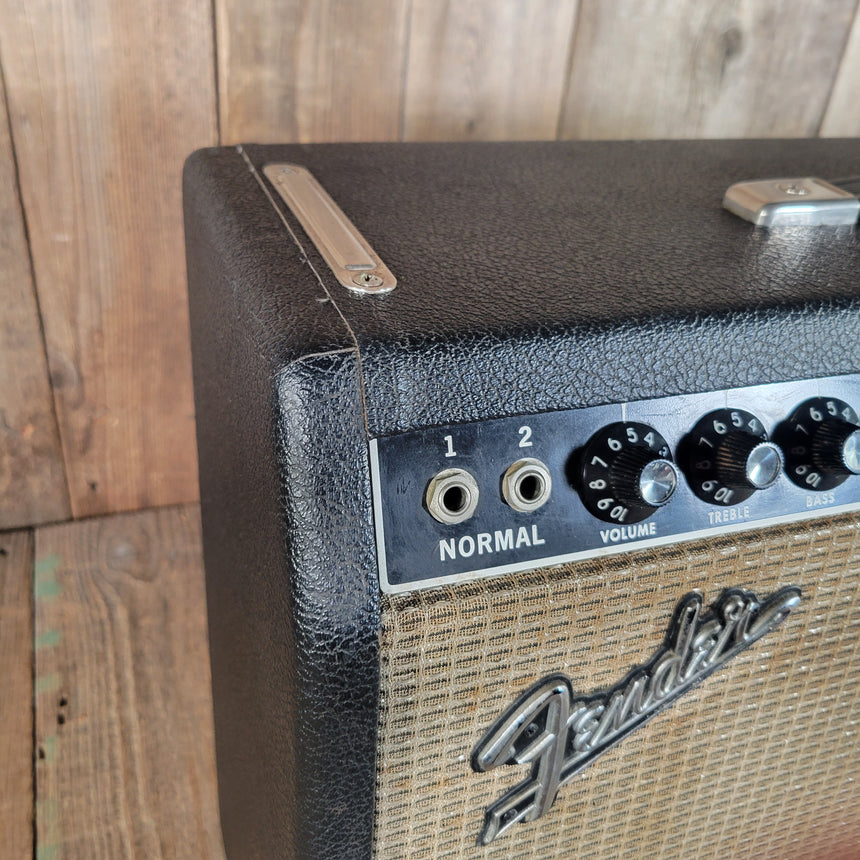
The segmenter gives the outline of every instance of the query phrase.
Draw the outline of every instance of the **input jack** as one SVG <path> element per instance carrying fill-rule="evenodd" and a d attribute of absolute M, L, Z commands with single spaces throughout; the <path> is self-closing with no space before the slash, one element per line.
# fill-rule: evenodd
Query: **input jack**
<path fill-rule="evenodd" d="M 548 501 L 552 490 L 552 479 L 549 469 L 542 461 L 532 458 L 523 458 L 513 463 L 502 476 L 502 494 L 506 503 L 516 511 L 525 513 L 537 510 Z"/>
<path fill-rule="evenodd" d="M 425 504 L 428 511 L 438 522 L 445 524 L 457 524 L 469 519 L 474 513 L 478 504 L 479 492 L 477 482 L 470 473 L 462 469 L 456 468 L 444 470 L 436 474 L 429 482 L 425 494 Z"/>

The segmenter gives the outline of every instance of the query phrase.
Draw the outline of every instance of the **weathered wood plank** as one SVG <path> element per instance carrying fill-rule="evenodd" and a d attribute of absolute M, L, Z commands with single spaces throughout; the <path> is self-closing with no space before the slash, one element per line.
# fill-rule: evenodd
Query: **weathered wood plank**
<path fill-rule="evenodd" d="M 838 72 L 822 123 L 820 131 L 821 136 L 830 137 L 847 137 L 860 136 L 860 6 L 858 6 L 845 50 L 842 57 Z"/>
<path fill-rule="evenodd" d="M 560 135 L 564 138 L 752 137 L 812 136 L 817 133 L 854 12 L 855 0 L 833 0 L 825 4 L 810 4 L 801 0 L 642 0 L 582 0 Z"/>
<path fill-rule="evenodd" d="M 567 69 L 569 47 L 577 11 L 577 0 L 466 0 L 457 3 L 434 0 L 415 0 L 412 10 L 405 105 L 404 137 L 409 140 L 462 140 L 553 139 L 556 135 Z"/>
<path fill-rule="evenodd" d="M 1 854 L 11 860 L 24 860 L 33 856 L 33 691 L 32 682 L 33 648 L 32 613 L 33 547 L 33 533 L 22 531 L 0 534 L 0 680 L 0 803 L 0 816 L 2 839 Z"/>
<path fill-rule="evenodd" d="M 399 133 L 408 0 L 293 0 L 284 4 L 267 0 L 215 0 L 217 31 L 221 135 L 224 143 L 395 140 Z"/>
<path fill-rule="evenodd" d="M 206 621 L 198 511 L 192 507 L 130 514 L 42 528 L 36 536 L 36 799 L 37 842 L 40 852 L 69 860 L 99 857 L 152 859 L 223 857 L 217 811 Z"/>
<path fill-rule="evenodd" d="M 145 3 L 63 0 L 0 0 L 0 41 L 25 207 L 74 516 L 163 504 L 196 498 L 196 466 L 182 230 L 180 173 L 183 159 L 194 148 L 216 142 L 211 8 L 208 0 L 155 0 Z"/>
<path fill-rule="evenodd" d="M 0 238 L 0 364 L 0 529 L 68 519 L 70 512 L 62 454 L 55 416 L 24 227 L 13 154 L 4 102 L 3 81 L 0 77 Z"/>

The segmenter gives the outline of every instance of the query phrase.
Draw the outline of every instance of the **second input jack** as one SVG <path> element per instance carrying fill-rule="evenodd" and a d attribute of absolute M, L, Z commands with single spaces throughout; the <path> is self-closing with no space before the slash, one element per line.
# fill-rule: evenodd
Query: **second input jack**
<path fill-rule="evenodd" d="M 541 461 L 534 458 L 523 458 L 513 463 L 502 476 L 502 494 L 505 501 L 510 507 L 519 512 L 532 512 L 544 505 L 550 496 L 552 488 L 552 479 L 548 467 Z"/>

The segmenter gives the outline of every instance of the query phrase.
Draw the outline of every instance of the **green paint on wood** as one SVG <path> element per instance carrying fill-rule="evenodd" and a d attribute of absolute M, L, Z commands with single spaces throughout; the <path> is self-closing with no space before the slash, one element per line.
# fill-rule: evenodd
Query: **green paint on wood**
<path fill-rule="evenodd" d="M 60 686 L 60 681 L 59 674 L 53 672 L 52 674 L 40 676 L 35 679 L 35 690 L 36 694 L 39 694 L 58 690 Z"/>
<path fill-rule="evenodd" d="M 34 570 L 37 577 L 47 573 L 54 573 L 61 563 L 61 559 L 57 554 L 52 553 L 36 561 Z"/>
<path fill-rule="evenodd" d="M 38 800 L 36 806 L 36 814 L 38 820 L 51 824 L 56 821 L 58 814 L 58 804 L 56 799 L 50 798 Z"/>
<path fill-rule="evenodd" d="M 45 631 L 36 637 L 35 642 L 36 649 L 52 648 L 58 646 L 61 641 L 61 631 L 54 629 Z"/>
<path fill-rule="evenodd" d="M 57 830 L 59 822 L 57 799 L 46 799 L 36 801 L 36 814 L 37 832 L 42 841 L 36 848 L 36 860 L 59 860 L 60 854 L 60 847 L 57 836 Z"/>
<path fill-rule="evenodd" d="M 61 593 L 62 589 L 56 579 L 56 571 L 63 560 L 56 554 L 51 554 L 36 561 L 35 568 L 35 598 L 41 600 L 47 600 L 54 599 Z"/>
<path fill-rule="evenodd" d="M 40 753 L 39 757 L 39 761 L 45 764 L 51 764 L 56 759 L 57 751 L 57 735 L 53 734 L 46 737 L 39 746 Z"/>
<path fill-rule="evenodd" d="M 37 576 L 35 586 L 35 595 L 37 600 L 50 600 L 56 598 L 63 591 L 52 572 L 41 576 Z"/>

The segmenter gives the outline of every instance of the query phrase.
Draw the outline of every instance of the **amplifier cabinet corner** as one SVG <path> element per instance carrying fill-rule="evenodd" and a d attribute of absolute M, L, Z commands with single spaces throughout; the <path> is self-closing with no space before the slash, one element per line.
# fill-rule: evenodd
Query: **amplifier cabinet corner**
<path fill-rule="evenodd" d="M 201 150 L 185 163 L 184 196 L 201 495 L 222 828 L 228 857 L 354 860 L 465 858 L 860 858 L 860 297 L 856 227 L 804 224 L 794 200 L 812 186 L 837 199 L 842 219 L 853 203 L 827 180 L 860 175 L 860 151 L 853 140 L 585 143 L 252 145 Z M 776 196 L 786 226 L 757 227 L 721 206 L 726 189 L 746 179 Z"/>

